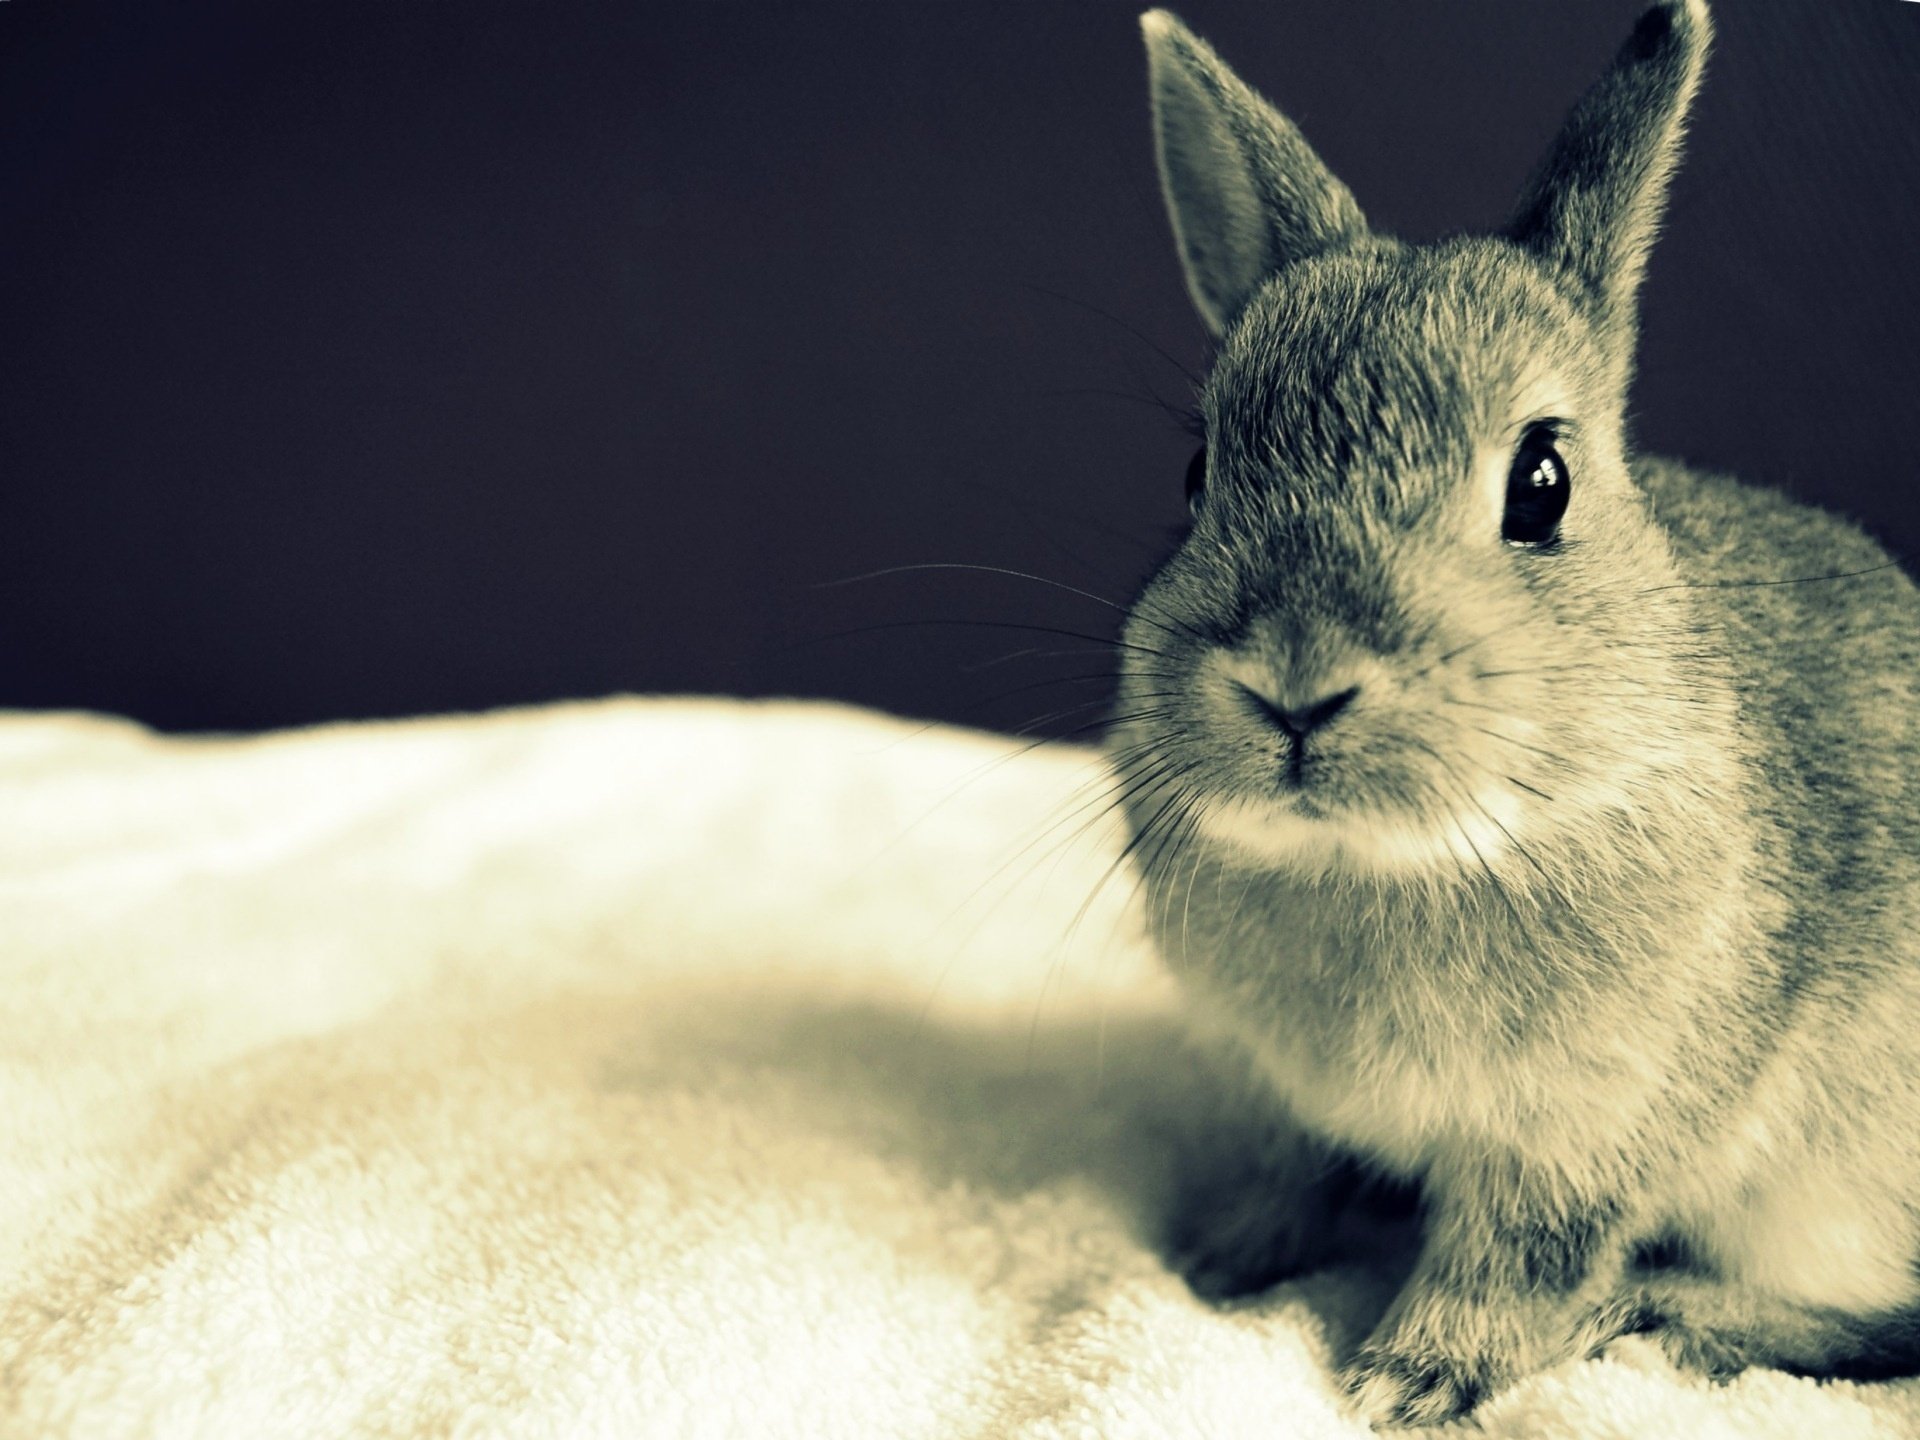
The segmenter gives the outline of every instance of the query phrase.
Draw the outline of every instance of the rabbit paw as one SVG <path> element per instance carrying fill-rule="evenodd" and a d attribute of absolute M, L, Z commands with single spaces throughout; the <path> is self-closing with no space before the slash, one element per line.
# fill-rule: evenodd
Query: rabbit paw
<path fill-rule="evenodd" d="M 1445 1354 L 1413 1354 L 1370 1345 L 1363 1348 L 1343 1370 L 1340 1380 L 1361 1416 L 1375 1427 L 1409 1427 L 1439 1424 L 1468 1413 L 1489 1388 L 1482 1368 Z"/>
<path fill-rule="evenodd" d="M 1648 1338 L 1655 1342 L 1677 1368 L 1700 1375 L 1713 1383 L 1724 1384 L 1734 1379 L 1753 1363 L 1753 1357 L 1738 1338 L 1716 1331 L 1694 1328 L 1676 1321 L 1670 1321 L 1648 1332 Z"/>

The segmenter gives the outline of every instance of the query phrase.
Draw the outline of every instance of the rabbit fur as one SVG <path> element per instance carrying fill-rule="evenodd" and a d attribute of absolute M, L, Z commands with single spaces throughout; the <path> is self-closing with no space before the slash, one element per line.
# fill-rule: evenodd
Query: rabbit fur
<path fill-rule="evenodd" d="M 1711 33 L 1702 0 L 1647 10 L 1608 72 L 1579 103 L 1502 231 L 1415 247 L 1378 233 L 1290 124 L 1168 12 L 1144 16 L 1161 176 L 1190 292 L 1218 347 L 1199 399 L 1207 449 L 1190 531 L 1130 607 L 1112 762 L 1122 778 L 1156 938 L 1202 1021 L 1236 1044 L 1275 1115 L 1253 1149 L 1195 1177 L 1174 1244 L 1196 1290 L 1233 1294 L 1323 1261 L 1357 1175 L 1418 1185 L 1421 1244 L 1402 1291 L 1342 1374 L 1361 1412 L 1376 1423 L 1440 1422 L 1517 1377 L 1644 1331 L 1681 1363 L 1722 1375 L 1750 1365 L 1868 1377 L 1920 1367 L 1920 738 L 1914 726 L 1920 596 L 1883 550 L 1850 523 L 1772 492 L 1630 453 L 1623 434 L 1638 287 Z M 1507 544 L 1501 522 L 1517 445 L 1545 422 L 1570 482 L 1565 513 L 1550 544 Z M 1314 726 L 1276 723 L 1333 696 L 1335 714 Z"/>

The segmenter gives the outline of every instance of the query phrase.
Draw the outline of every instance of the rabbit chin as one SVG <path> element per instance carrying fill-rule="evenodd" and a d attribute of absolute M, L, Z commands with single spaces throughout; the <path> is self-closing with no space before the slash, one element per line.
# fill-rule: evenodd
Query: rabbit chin
<path fill-rule="evenodd" d="M 1510 847 L 1519 811 L 1511 796 L 1493 793 L 1474 797 L 1480 813 L 1449 816 L 1437 824 L 1432 818 L 1348 812 L 1304 814 L 1285 798 L 1217 799 L 1201 808 L 1196 826 L 1203 835 L 1243 862 L 1308 874 L 1342 873 L 1383 877 L 1432 875 L 1435 871 L 1461 868 L 1482 869 L 1500 859 Z"/>

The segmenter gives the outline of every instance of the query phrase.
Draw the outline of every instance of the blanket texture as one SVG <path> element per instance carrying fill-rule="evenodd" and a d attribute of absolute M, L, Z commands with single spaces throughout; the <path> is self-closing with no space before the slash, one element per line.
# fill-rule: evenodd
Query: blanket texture
<path fill-rule="evenodd" d="M 1386 1303 L 1385 1281 L 1362 1268 L 1323 1273 L 1228 1308 L 1198 1302 L 1167 1268 L 1155 1242 L 1174 1182 L 1206 1140 L 1219 1096 L 1144 945 L 1096 757 L 820 706 L 621 700 L 456 719 L 340 727 L 242 740 L 168 739 L 98 716 L 0 717 L 0 1412 L 9 1440 L 348 1436 L 707 1437 L 1337 1437 L 1366 1433 L 1344 1413 L 1329 1367 Z M 1640 1341 L 1521 1384 L 1463 1427 L 1497 1436 L 1920 1436 L 1920 1388 L 1813 1383 L 1760 1372 L 1721 1388 L 1675 1374 Z"/>

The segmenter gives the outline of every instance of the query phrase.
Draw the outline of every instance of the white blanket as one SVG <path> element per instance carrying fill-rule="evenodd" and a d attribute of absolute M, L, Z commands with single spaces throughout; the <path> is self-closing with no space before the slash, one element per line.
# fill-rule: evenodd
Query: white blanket
<path fill-rule="evenodd" d="M 0 717 L 0 1436 L 21 1437 L 617 1436 L 622 1437 L 1318 1437 L 1364 1433 L 1343 1411 L 1328 1364 L 1385 1303 L 1380 1280 L 1360 1270 L 1323 1274 L 1227 1309 L 1193 1299 L 1152 1243 L 1174 1174 L 1218 1097 L 1182 1043 L 1170 993 L 1143 948 L 1116 842 L 1095 758 L 821 706 L 622 700 L 459 719 L 339 727 L 246 740 L 171 740 L 95 716 Z M 1722 1388 L 1675 1375 L 1642 1342 L 1532 1380 L 1484 1407 L 1476 1423 L 1497 1436 L 1920 1436 L 1920 1387 L 1814 1383 L 1758 1372 Z"/>

